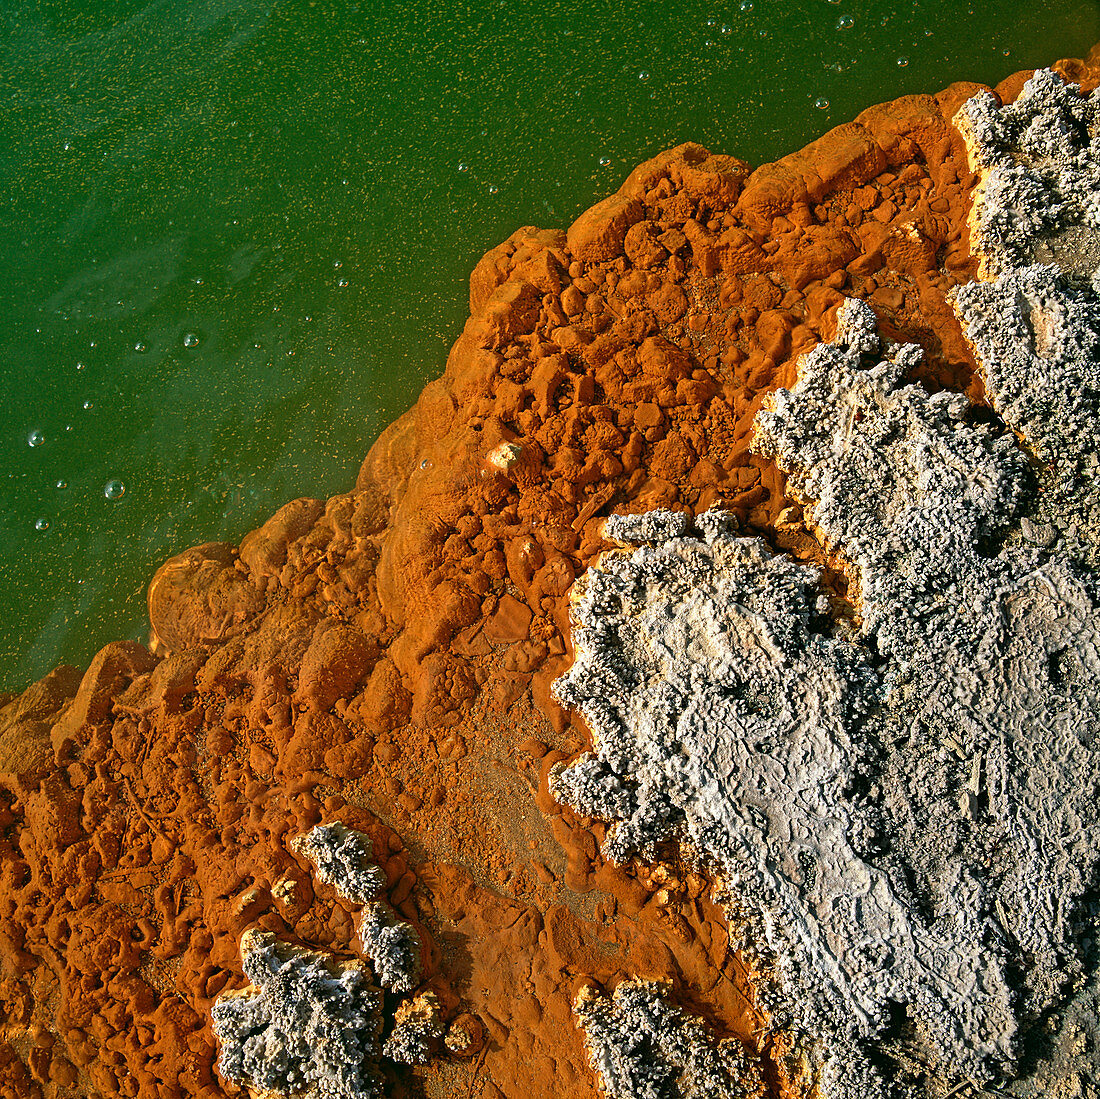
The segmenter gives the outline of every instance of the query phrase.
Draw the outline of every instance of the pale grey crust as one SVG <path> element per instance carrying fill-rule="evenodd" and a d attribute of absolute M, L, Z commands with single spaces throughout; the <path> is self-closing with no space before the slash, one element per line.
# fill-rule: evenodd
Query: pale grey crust
<path fill-rule="evenodd" d="M 386 1057 L 397 1063 L 416 1065 L 428 1063 L 442 1041 L 444 1032 L 441 1007 L 434 993 L 426 991 L 402 1003 L 395 1012 L 395 1025 L 383 1047 L 383 1052 Z"/>
<path fill-rule="evenodd" d="M 382 1094 L 378 1072 L 381 998 L 365 967 L 284 943 L 263 932 L 246 931 L 241 942 L 243 970 L 253 985 L 248 990 L 220 995 L 211 1011 L 213 1031 L 220 1047 L 218 1069 L 223 1077 L 261 1092 L 300 1096 L 304 1099 L 372 1099 Z"/>
<path fill-rule="evenodd" d="M 383 1056 L 402 1063 L 425 1063 L 443 1035 L 437 1001 L 428 993 L 396 1007 L 394 1028 L 382 1047 L 383 997 L 378 985 L 396 994 L 411 992 L 419 982 L 421 970 L 420 940 L 413 926 L 399 920 L 390 905 L 375 898 L 385 885 L 385 875 L 374 863 L 370 838 L 338 822 L 319 826 L 291 841 L 290 847 L 315 863 L 317 880 L 332 885 L 343 898 L 363 906 L 359 930 L 362 951 L 372 964 L 338 961 L 333 955 L 280 942 L 270 934 L 251 929 L 243 934 L 240 948 L 244 973 L 251 987 L 219 996 L 211 1010 L 212 1026 L 219 1045 L 218 1070 L 224 1078 L 267 1095 L 300 1096 L 304 1099 L 365 1099 L 382 1094 L 378 1062 Z"/>
<path fill-rule="evenodd" d="M 574 1004 L 574 1013 L 584 1030 L 587 1050 L 601 1081 L 606 1099 L 664 1099 L 676 1095 L 688 1099 L 743 1099 L 760 1094 L 761 1080 L 738 1041 L 718 1038 L 702 1020 L 669 1003 L 663 985 L 643 980 L 622 981 L 610 996 L 589 988 L 582 989 Z"/>
<path fill-rule="evenodd" d="M 419 984 L 421 969 L 420 937 L 411 925 L 398 919 L 392 908 L 384 902 L 372 902 L 364 906 L 359 923 L 359 937 L 363 952 L 369 959 L 380 984 L 394 993 L 410 993 Z"/>
<path fill-rule="evenodd" d="M 752 947 L 775 962 L 769 1005 L 775 1024 L 803 1032 L 826 1096 L 937 1095 L 965 1080 L 1009 1079 L 1021 1073 L 1019 1034 L 1060 1003 L 1091 966 L 1081 958 L 1088 913 L 1079 906 L 1095 879 L 1097 841 L 1095 736 L 1100 675 L 1094 577 L 1063 556 L 1004 540 L 1028 485 L 1028 460 L 1011 434 L 970 423 L 964 397 L 929 393 L 902 380 L 922 352 L 910 344 L 883 351 L 869 307 L 852 301 L 841 307 L 837 338 L 803 357 L 797 385 L 779 393 L 757 419 L 757 447 L 776 460 L 826 545 L 850 563 L 858 626 L 831 621 L 816 573 L 739 534 L 727 516 L 708 512 L 691 529 L 665 515 L 615 521 L 609 533 L 624 541 L 641 534 L 647 543 L 630 552 L 611 553 L 576 583 L 573 604 L 576 663 L 554 688 L 563 704 L 580 709 L 593 732 L 595 750 L 553 776 L 553 792 L 581 813 L 612 821 L 605 852 L 616 860 L 649 855 L 657 842 L 678 837 L 719 871 L 738 901 Z"/>
<path fill-rule="evenodd" d="M 1100 261 L 1100 95 L 1082 96 L 1077 85 L 1064 83 L 1054 71 L 1037 69 L 1014 103 L 1005 106 L 993 92 L 982 92 L 962 105 L 953 122 L 966 141 L 971 170 L 981 176 L 970 217 L 971 249 L 980 259 L 979 276 L 984 279 L 1036 262 L 1051 263 L 1087 282 Z"/>
<path fill-rule="evenodd" d="M 318 825 L 292 842 L 290 847 L 315 863 L 317 880 L 332 886 L 342 896 L 356 904 L 365 904 L 374 899 L 385 886 L 385 875 L 379 867 L 373 864 L 373 851 L 370 839 L 365 834 L 348 828 L 339 821 L 326 825 Z"/>

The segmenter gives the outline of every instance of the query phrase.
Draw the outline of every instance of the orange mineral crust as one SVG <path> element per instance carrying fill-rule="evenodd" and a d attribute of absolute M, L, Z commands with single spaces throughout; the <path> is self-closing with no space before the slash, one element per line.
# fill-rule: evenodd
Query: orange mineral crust
<path fill-rule="evenodd" d="M 551 699 L 550 684 L 570 666 L 569 586 L 605 547 L 600 528 L 606 514 L 666 507 L 696 513 L 719 502 L 775 545 L 827 568 L 844 600 L 844 561 L 827 561 L 773 463 L 749 452 L 752 419 L 769 392 L 794 382 L 795 358 L 832 333 L 836 307 L 845 296 L 869 301 L 887 335 L 920 343 L 928 353 L 920 382 L 983 399 L 973 360 L 945 295 L 976 274 L 967 227 L 974 178 L 952 116 L 982 85 L 962 83 L 871 108 L 791 156 L 759 168 L 688 142 L 637 167 L 618 190 L 563 231 L 522 228 L 482 258 L 470 277 L 470 317 L 439 377 L 368 452 L 354 490 L 326 501 L 294 500 L 236 546 L 210 542 L 165 561 L 149 585 L 151 648 L 127 641 L 107 645 L 84 673 L 62 666 L 0 709 L 0 1095 L 14 1099 L 87 1096 L 216 1097 L 246 1093 L 218 1075 L 209 1009 L 220 992 L 246 987 L 238 944 L 250 928 L 344 960 L 357 957 L 357 907 L 319 880 L 290 842 L 317 823 L 338 821 L 369 836 L 386 880 L 385 901 L 421 936 L 423 989 L 436 993 L 448 1032 L 431 1063 L 414 1069 L 383 1062 L 385 1094 L 532 1099 L 599 1094 L 572 1005 L 579 990 L 637 977 L 666 983 L 674 1002 L 740 1042 L 759 1069 L 756 1094 L 808 1094 L 799 1059 L 756 1002 L 754 980 L 767 964 L 732 951 L 726 915 L 706 875 L 670 851 L 657 863 L 611 866 L 598 855 L 603 826 L 556 803 L 547 792 L 550 768 L 586 747 L 587 729 Z M 1054 66 L 1087 90 L 1100 83 L 1100 54 Z M 1020 73 L 994 89 L 1011 100 L 1029 74 Z"/>

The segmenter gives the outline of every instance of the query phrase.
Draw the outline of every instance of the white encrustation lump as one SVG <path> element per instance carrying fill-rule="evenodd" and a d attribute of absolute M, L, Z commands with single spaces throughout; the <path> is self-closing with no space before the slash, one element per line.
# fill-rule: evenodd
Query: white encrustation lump
<path fill-rule="evenodd" d="M 966 137 L 971 167 L 980 177 L 972 210 L 973 248 L 981 257 L 984 281 L 958 287 L 953 303 L 978 365 L 990 403 L 1038 459 L 1036 503 L 1021 530 L 1024 538 L 1100 565 L 1100 177 L 1100 98 L 1096 92 L 1086 96 L 1049 70 L 1040 70 L 1028 81 L 1015 104 L 1002 106 L 990 92 L 973 98 L 960 111 L 955 121 Z"/>
<path fill-rule="evenodd" d="M 1040 69 L 1027 81 L 1015 102 L 1005 106 L 993 92 L 982 92 L 965 102 L 953 120 L 966 142 L 971 169 L 981 176 L 971 212 L 971 250 L 979 257 L 981 277 L 986 278 L 1035 262 L 1052 262 L 1079 277 L 1090 278 L 1100 258 L 1100 95 L 1082 95 L 1078 86 L 1064 81 L 1051 69 Z"/>
<path fill-rule="evenodd" d="M 383 1047 L 384 1056 L 397 1063 L 413 1065 L 427 1064 L 444 1037 L 441 1005 L 432 991 L 425 991 L 399 1005 L 395 1013 L 395 1024 Z"/>
<path fill-rule="evenodd" d="M 301 1096 L 305 1099 L 370 1099 L 381 1095 L 381 1079 L 377 1071 L 382 1000 L 365 967 L 355 962 L 337 962 L 334 958 L 285 943 L 264 932 L 246 931 L 241 941 L 242 969 L 253 985 L 242 991 L 221 994 L 211 1010 L 212 1027 L 220 1047 L 218 1069 L 224 1078 L 261 1091 Z"/>
<path fill-rule="evenodd" d="M 394 993 L 410 993 L 419 984 L 421 969 L 420 939 L 414 928 L 408 923 L 398 920 L 392 908 L 384 902 L 377 901 L 365 904 L 360 918 L 359 937 L 364 954 L 368 957 L 380 984 Z"/>
<path fill-rule="evenodd" d="M 615 860 L 649 855 L 661 840 L 682 838 L 720 873 L 746 918 L 749 945 L 774 959 L 775 978 L 767 993 L 774 1024 L 807 1034 L 823 1095 L 840 1097 L 933 1094 L 962 1082 L 1019 1076 L 1020 1034 L 1061 1002 L 1087 969 L 1083 936 L 1100 841 L 1095 795 L 1100 765 L 1091 743 L 1100 729 L 1100 654 L 1093 577 L 1067 559 L 1004 539 L 1029 484 L 1027 459 L 1011 435 L 969 422 L 966 399 L 903 383 L 922 352 L 907 344 L 883 354 L 870 308 L 851 301 L 841 307 L 837 338 L 802 357 L 797 385 L 778 392 L 757 418 L 755 446 L 776 460 L 827 549 L 847 562 L 857 619 L 847 625 L 830 619 L 817 572 L 775 554 L 720 513 L 705 513 L 690 526 L 663 516 L 615 519 L 613 536 L 629 543 L 636 528 L 648 544 L 606 555 L 573 588 L 575 665 L 554 687 L 562 704 L 580 709 L 593 734 L 594 750 L 552 778 L 554 794 L 581 812 L 613 822 L 604 850 Z"/>
<path fill-rule="evenodd" d="M 242 967 L 252 985 L 244 990 L 221 994 L 212 1008 L 212 1026 L 220 1048 L 218 1068 L 224 1078 L 269 1093 L 313 1099 L 368 1099 L 381 1094 L 380 1060 L 383 1056 L 402 1063 L 423 1063 L 443 1032 L 437 1014 L 426 1010 L 435 997 L 397 1005 L 393 1031 L 382 1046 L 383 997 L 378 985 L 395 993 L 411 992 L 420 980 L 420 939 L 412 926 L 399 920 L 388 904 L 375 898 L 385 885 L 385 874 L 373 863 L 370 837 L 338 823 L 317 826 L 291 842 L 291 847 L 314 862 L 317 879 L 333 886 L 342 897 L 363 907 L 359 931 L 363 952 L 372 964 L 337 960 L 333 955 L 288 944 L 263 931 L 247 930 L 241 940 Z"/>
<path fill-rule="evenodd" d="M 419 982 L 421 967 L 420 937 L 411 925 L 399 919 L 387 902 L 375 899 L 385 886 L 385 874 L 371 861 L 373 854 L 370 838 L 337 822 L 330 825 L 318 825 L 293 842 L 292 846 L 314 862 L 319 880 L 331 885 L 347 900 L 363 906 L 359 927 L 360 943 L 380 984 L 394 993 L 410 993 Z"/>
<path fill-rule="evenodd" d="M 292 842 L 292 847 L 314 863 L 318 880 L 332 886 L 340 895 L 356 904 L 366 904 L 378 895 L 387 883 L 382 869 L 373 863 L 373 849 L 369 837 L 338 822 L 326 825 L 318 825 Z"/>
<path fill-rule="evenodd" d="M 748 1099 L 764 1095 L 762 1079 L 737 1039 L 719 1039 L 701 1019 L 673 1005 L 666 997 L 667 989 L 655 982 L 634 980 L 621 982 L 610 997 L 590 987 L 582 988 L 574 1003 L 574 1012 L 583 1029 L 590 1058 L 599 1073 L 607 1099 Z"/>

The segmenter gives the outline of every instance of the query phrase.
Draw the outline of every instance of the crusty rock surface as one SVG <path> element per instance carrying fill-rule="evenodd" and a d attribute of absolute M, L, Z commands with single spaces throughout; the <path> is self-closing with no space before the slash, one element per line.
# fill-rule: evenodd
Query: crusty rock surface
<path fill-rule="evenodd" d="M 367 835 L 336 822 L 330 825 L 318 825 L 296 842 L 295 848 L 315 862 L 318 879 L 333 886 L 340 895 L 353 903 L 363 905 L 359 927 L 359 938 L 362 950 L 369 960 L 379 984 L 395 993 L 410 993 L 417 985 L 421 972 L 420 941 L 414 927 L 398 918 L 388 903 L 374 899 L 385 885 L 385 874 L 369 861 L 373 856 L 372 843 Z"/>
<path fill-rule="evenodd" d="M 262 1091 L 320 1099 L 370 1099 L 381 1094 L 376 1068 L 380 1027 L 381 998 L 363 965 L 355 962 L 337 963 L 330 957 L 277 941 L 270 934 L 247 931 L 240 946 L 245 974 L 254 984 L 244 991 L 224 994 L 212 1010 L 213 1030 L 220 1044 L 219 1071 L 227 1079 Z"/>
<path fill-rule="evenodd" d="M 666 989 L 652 981 L 632 980 L 620 982 L 610 997 L 586 986 L 578 995 L 573 1008 L 584 1031 L 590 1057 L 601 1079 L 606 1099 L 662 1099 L 673 1096 L 685 1099 L 756 1099 L 764 1094 L 763 1083 L 737 1040 L 718 1038 L 699 1017 L 690 1014 L 668 1002 Z"/>
<path fill-rule="evenodd" d="M 985 281 L 958 287 L 952 301 L 976 359 L 990 402 L 1039 459 L 1039 502 L 1024 531 L 1025 538 L 1098 563 L 1100 559 L 1100 415 L 1100 97 L 1061 80 L 1049 70 L 1036 71 L 1014 103 L 1005 106 L 988 93 L 975 96 L 960 111 L 955 121 L 966 137 L 969 160 L 980 176 L 971 217 Z"/>
<path fill-rule="evenodd" d="M 366 904 L 377 896 L 385 885 L 385 875 L 379 867 L 373 864 L 373 850 L 369 837 L 338 822 L 326 825 L 318 825 L 295 841 L 294 848 L 315 863 L 317 880 L 333 886 L 340 895 L 357 904 Z"/>
<path fill-rule="evenodd" d="M 802 358 L 797 385 L 779 392 L 757 418 L 757 447 L 779 463 L 826 548 L 849 563 L 858 619 L 830 617 L 816 572 L 774 555 L 761 540 L 744 538 L 721 512 L 696 517 L 696 531 L 605 558 L 575 586 L 576 663 L 554 688 L 563 703 L 580 708 L 593 732 L 594 750 L 555 777 L 554 792 L 581 812 L 614 821 L 604 849 L 615 859 L 650 853 L 659 840 L 683 837 L 728 880 L 758 947 L 774 955 L 773 1016 L 825 1041 L 820 1079 L 828 1095 L 887 1094 L 923 1073 L 927 1088 L 1017 1073 L 1020 1031 L 1063 998 L 1066 986 L 1084 971 L 1077 902 L 1091 887 L 1100 833 L 1093 794 L 1100 770 L 1090 742 L 1097 730 L 1097 614 L 1091 581 L 1065 559 L 1028 548 L 990 549 L 1013 516 L 1024 486 L 1025 459 L 1012 436 L 967 422 L 965 399 L 903 383 L 921 351 L 906 344 L 880 356 L 872 311 L 852 301 L 840 310 L 837 337 Z M 893 1050 L 898 1066 L 884 1071 L 866 1057 L 869 1039 Z M 659 517 L 637 525 L 659 530 Z"/>
<path fill-rule="evenodd" d="M 397 1063 L 411 1065 L 427 1064 L 443 1038 L 442 1015 L 438 999 L 429 990 L 401 1003 L 395 1013 L 395 1025 L 384 1043 L 383 1052 L 386 1057 Z"/>
<path fill-rule="evenodd" d="M 972 250 L 980 256 L 979 274 L 983 279 L 1032 262 L 1051 262 L 1087 280 L 1100 262 L 1100 96 L 1080 94 L 1080 88 L 1049 69 L 1040 69 L 1029 79 L 1014 102 L 1006 105 L 991 91 L 981 91 L 966 102 L 953 121 L 966 140 L 971 167 L 982 175 L 971 212 Z"/>
<path fill-rule="evenodd" d="M 387 1095 L 501 1094 L 507 1099 L 598 1099 L 598 1086 L 572 1006 L 580 978 L 611 988 L 634 974 L 671 983 L 670 999 L 738 1041 L 782 1096 L 814 1095 L 800 1049 L 765 1011 L 773 958 L 736 949 L 710 874 L 661 848 L 659 862 L 608 863 L 598 851 L 605 829 L 551 799 L 547 775 L 588 745 L 588 730 L 550 698 L 550 686 L 570 665 L 568 589 L 605 548 L 609 513 L 675 511 L 683 530 L 719 502 L 743 527 L 824 571 L 830 606 L 810 591 L 811 631 L 829 631 L 847 589 L 843 560 L 824 554 L 776 463 L 750 451 L 752 423 L 768 392 L 794 384 L 799 356 L 832 334 L 842 298 L 867 300 L 890 337 L 919 340 L 927 353 L 911 380 L 983 401 L 982 381 L 949 298 L 975 275 L 967 224 L 976 176 L 951 118 L 982 85 L 965 83 L 871 107 L 801 150 L 756 168 L 688 141 L 636 167 L 614 197 L 566 230 L 522 227 L 486 254 L 470 276 L 470 316 L 440 375 L 369 450 L 354 487 L 327 500 L 293 500 L 234 547 L 208 544 L 174 557 L 150 586 L 151 646 L 111 641 L 84 671 L 63 668 L 19 696 L 0 696 L 0 1094 L 18 1099 L 155 1094 L 160 1099 L 223 1099 L 238 1092 L 217 1073 L 210 1007 L 227 990 L 242 988 L 239 938 L 251 927 L 333 958 L 357 957 L 361 907 L 319 881 L 286 839 L 338 820 L 369 835 L 395 918 L 417 929 L 422 987 L 437 991 L 454 1039 L 426 1069 L 379 1061 Z M 1046 1082 L 1087 1078 L 1096 1050 L 1075 1028 L 1092 993 L 1088 983 L 1048 1037 Z M 1025 491 L 1025 515 L 1006 539 L 1065 551 Z M 1100 50 L 1054 68 L 1089 91 L 1100 82 Z M 993 89 L 1010 103 L 1032 74 L 1022 72 Z M 654 546 L 670 535 L 650 526 Z"/>
<path fill-rule="evenodd" d="M 224 1078 L 272 1094 L 321 1099 L 361 1099 L 382 1094 L 379 1057 L 405 1064 L 425 1064 L 443 1032 L 439 1000 L 429 991 L 397 1005 L 393 1027 L 381 1046 L 385 1002 L 378 986 L 400 993 L 412 991 L 420 975 L 419 939 L 411 925 L 400 921 L 386 902 L 372 900 L 385 886 L 385 875 L 370 860 L 374 850 L 369 836 L 338 821 L 315 827 L 292 842 L 291 847 L 315 863 L 317 880 L 333 886 L 341 896 L 364 907 L 360 929 L 362 947 L 372 966 L 277 940 L 272 934 L 251 928 L 242 935 L 241 956 L 245 976 L 253 983 L 246 989 L 224 992 L 211 1007 L 212 1030 L 221 1047 L 218 1068 Z"/>

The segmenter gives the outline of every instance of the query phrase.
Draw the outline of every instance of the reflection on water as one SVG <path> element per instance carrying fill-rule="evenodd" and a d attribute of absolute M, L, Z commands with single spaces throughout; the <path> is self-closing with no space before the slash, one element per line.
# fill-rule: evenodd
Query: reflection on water
<path fill-rule="evenodd" d="M 1100 35 L 1100 15 L 1093 0 L 1048 0 L 1037 24 L 1034 0 L 964 5 L 953 0 L 746 0 L 726 4 L 525 0 L 444 5 L 233 0 L 66 0 L 43 6 L 20 0 L 0 14 L 0 178 L 4 205 L 0 225 L 0 446 L 4 475 L 0 480 L 0 681 L 13 690 L 62 659 L 83 663 L 109 637 L 143 635 L 144 587 L 159 559 L 197 540 L 237 538 L 288 498 L 344 491 L 373 436 L 439 370 L 466 311 L 465 277 L 482 251 L 522 224 L 566 226 L 578 211 L 614 188 L 635 162 L 688 138 L 757 162 L 791 151 L 872 102 L 966 78 L 994 81 L 1015 69 L 1085 52 Z"/>

